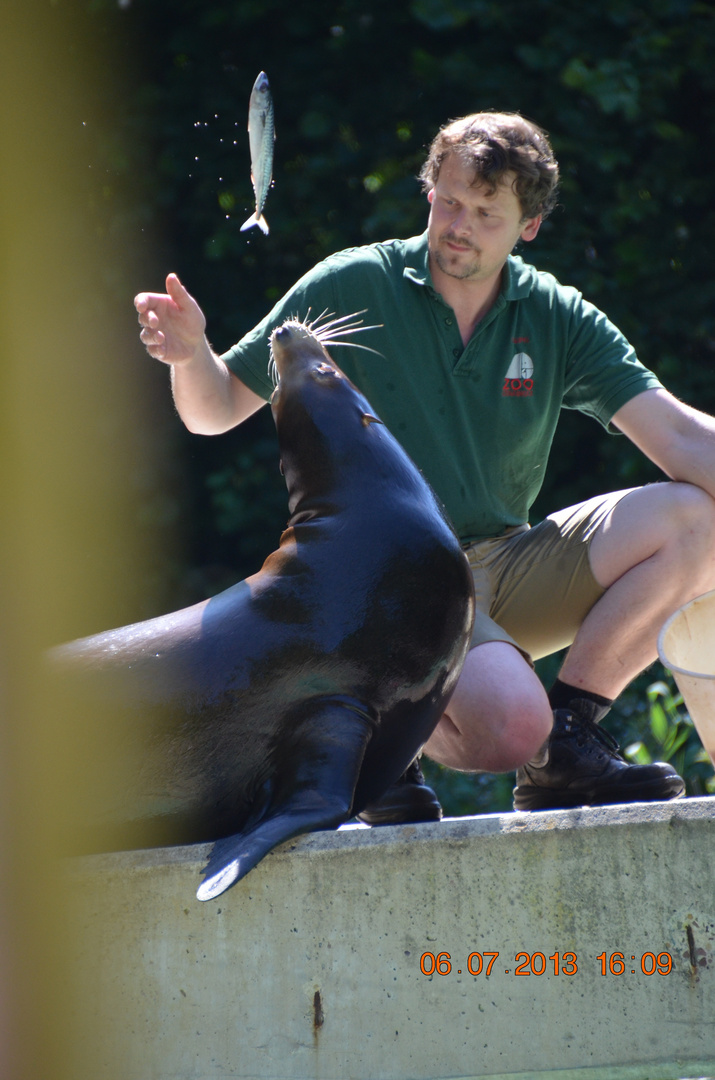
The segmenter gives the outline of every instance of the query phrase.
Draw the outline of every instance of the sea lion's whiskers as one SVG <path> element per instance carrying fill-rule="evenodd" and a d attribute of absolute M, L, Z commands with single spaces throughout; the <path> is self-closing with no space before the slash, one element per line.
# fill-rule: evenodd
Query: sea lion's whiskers
<path fill-rule="evenodd" d="M 365 309 L 343 316 L 333 318 L 334 313 L 328 313 L 327 309 L 314 320 L 308 321 L 309 309 L 303 324 L 318 340 L 324 346 L 340 346 L 349 345 L 382 356 L 383 354 L 376 350 L 353 341 L 336 341 L 338 337 L 351 335 L 358 332 L 381 328 L 383 324 L 378 324 L 366 326 L 362 325 L 363 320 L 355 317 L 365 313 Z M 329 320 L 321 324 L 321 320 L 326 318 Z M 356 320 L 351 323 L 347 320 Z"/>
<path fill-rule="evenodd" d="M 310 308 L 302 324 L 311 332 L 322 341 L 328 332 L 334 332 L 334 337 L 342 334 L 366 330 L 381 328 L 383 324 L 378 324 L 367 326 L 362 325 L 363 320 L 355 318 L 365 313 L 367 308 L 347 315 L 333 318 L 334 313 L 325 310 L 315 320 L 309 320 Z M 321 322 L 324 318 L 329 321 Z M 348 320 L 356 320 L 349 323 Z M 336 327 L 341 328 L 334 331 Z"/>
<path fill-rule="evenodd" d="M 304 320 L 299 320 L 305 326 L 315 333 L 320 329 L 326 329 L 332 326 L 347 322 L 347 320 L 356 318 L 356 316 L 364 314 L 368 309 L 363 309 L 347 315 L 337 317 L 334 312 L 329 312 L 327 308 L 318 316 L 312 320 L 309 319 L 311 309 L 309 307 Z M 320 327 L 321 321 L 325 319 L 329 320 Z M 359 320 L 355 325 L 361 324 L 363 320 Z"/>
<path fill-rule="evenodd" d="M 352 347 L 373 353 L 379 356 L 385 356 L 380 352 L 372 348 L 353 341 L 339 341 L 335 340 L 335 336 L 328 339 L 319 338 L 322 345 L 327 346 L 352 346 Z M 372 327 L 364 327 L 360 329 L 372 329 Z"/>
<path fill-rule="evenodd" d="M 309 318 L 311 309 L 309 308 L 303 319 L 296 317 L 287 321 L 300 326 L 310 334 L 323 346 L 348 346 L 373 353 L 379 356 L 385 356 L 381 352 L 352 340 L 344 341 L 336 340 L 341 337 L 349 337 L 358 332 L 382 328 L 383 324 L 362 325 L 362 320 L 355 317 L 364 313 L 367 308 L 344 316 L 334 317 L 335 312 L 329 312 L 327 308 L 313 320 Z M 272 350 L 268 367 L 268 374 L 274 386 L 278 386 L 279 378 Z"/>

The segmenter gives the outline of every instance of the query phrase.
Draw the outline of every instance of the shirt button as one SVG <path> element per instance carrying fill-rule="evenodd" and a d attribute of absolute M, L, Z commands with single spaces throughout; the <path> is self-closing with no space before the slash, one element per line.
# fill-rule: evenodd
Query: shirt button
<path fill-rule="evenodd" d="M 446 318 L 445 319 L 445 325 L 450 326 L 454 323 L 453 322 L 452 318 L 448 317 Z"/>
<path fill-rule="evenodd" d="M 453 354 L 455 357 L 459 357 L 460 353 L 460 351 L 458 348 L 454 348 L 453 350 Z"/>

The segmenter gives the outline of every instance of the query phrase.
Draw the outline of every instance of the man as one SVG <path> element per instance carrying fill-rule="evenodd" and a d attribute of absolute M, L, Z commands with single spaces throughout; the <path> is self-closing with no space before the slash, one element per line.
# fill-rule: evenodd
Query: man
<path fill-rule="evenodd" d="M 430 208 L 426 235 L 337 253 L 308 273 L 257 328 L 220 359 L 204 337 L 204 315 L 173 274 L 167 280 L 167 295 L 141 293 L 135 300 L 145 346 L 152 356 L 171 365 L 175 404 L 189 430 L 210 435 L 228 430 L 264 404 L 273 389 L 266 374 L 268 334 L 289 315 L 364 310 L 366 323 L 384 325 L 369 341 L 385 358 L 345 348 L 340 364 L 419 465 L 442 498 L 466 549 L 474 575 L 478 612 L 471 649 L 449 707 L 424 749 L 430 757 L 456 770 L 517 771 L 516 809 L 539 809 L 678 797 L 685 788 L 669 764 L 628 765 L 598 723 L 626 684 L 655 659 L 658 629 L 677 607 L 715 586 L 715 421 L 677 401 L 640 362 L 622 334 L 578 294 L 510 254 L 518 241 L 531 242 L 554 204 L 559 171 L 544 131 L 515 114 L 483 113 L 449 123 L 436 136 L 421 174 Z M 541 484 L 561 405 L 579 409 L 620 430 L 670 477 L 670 481 L 605 496 L 551 516 L 531 530 L 527 515 Z M 415 764 L 363 817 L 372 824 L 439 818 L 440 806 Z M 571 644 L 567 658 L 548 697 L 530 661 Z"/>

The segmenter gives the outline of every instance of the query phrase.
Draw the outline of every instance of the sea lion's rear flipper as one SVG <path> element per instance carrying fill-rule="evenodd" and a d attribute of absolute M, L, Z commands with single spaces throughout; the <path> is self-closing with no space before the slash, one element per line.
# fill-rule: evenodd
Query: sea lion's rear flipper
<path fill-rule="evenodd" d="M 354 791 L 367 745 L 373 732 L 374 722 L 358 704 L 348 699 L 333 698 L 319 701 L 307 710 L 295 751 L 296 769 L 291 777 L 290 792 L 283 786 L 280 794 L 268 806 L 260 821 L 247 830 L 216 842 L 204 872 L 205 878 L 196 893 L 200 901 L 214 899 L 242 878 L 275 846 L 297 835 L 315 830 L 335 828 L 351 816 Z"/>

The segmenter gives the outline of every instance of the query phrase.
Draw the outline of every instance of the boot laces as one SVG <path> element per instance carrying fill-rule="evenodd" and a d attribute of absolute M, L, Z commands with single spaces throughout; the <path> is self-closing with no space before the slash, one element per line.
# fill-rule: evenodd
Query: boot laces
<path fill-rule="evenodd" d="M 607 731 L 596 724 L 588 718 L 574 713 L 570 713 L 571 722 L 575 724 L 577 731 L 576 735 L 578 745 L 583 745 L 592 739 L 598 741 L 610 754 L 621 757 L 619 752 L 620 748 L 616 739 Z"/>
<path fill-rule="evenodd" d="M 421 754 L 418 754 L 413 760 L 402 775 L 397 782 L 399 782 L 421 785 L 425 785 L 425 778 L 420 765 L 420 760 Z"/>

